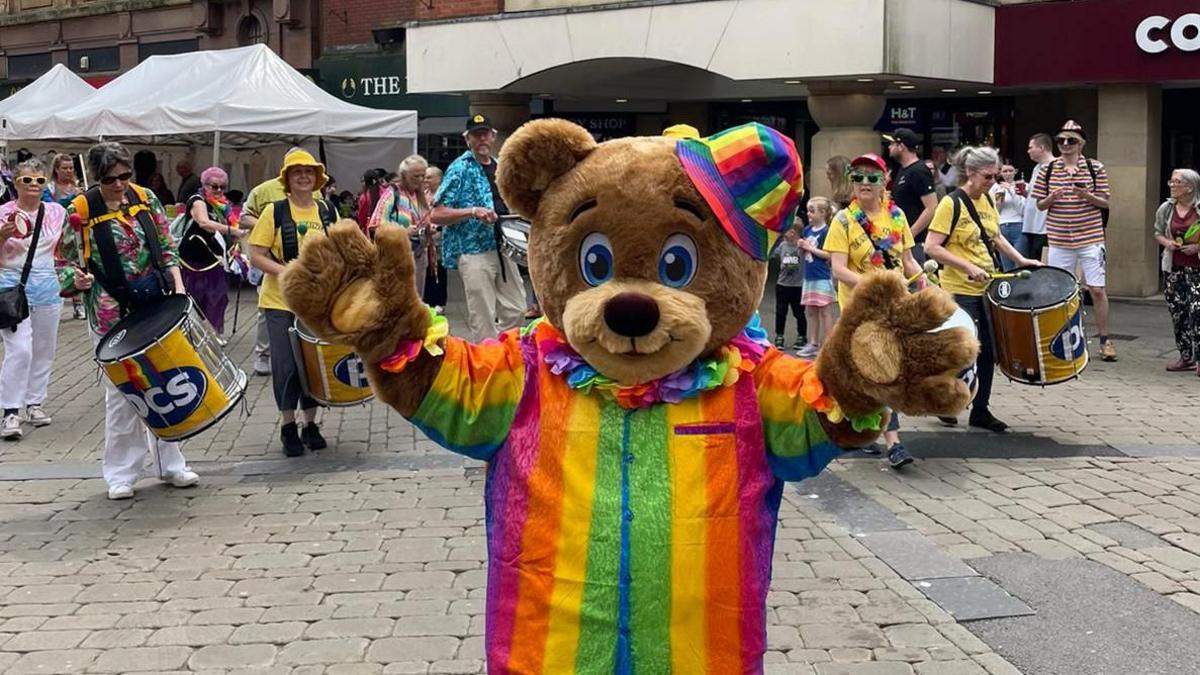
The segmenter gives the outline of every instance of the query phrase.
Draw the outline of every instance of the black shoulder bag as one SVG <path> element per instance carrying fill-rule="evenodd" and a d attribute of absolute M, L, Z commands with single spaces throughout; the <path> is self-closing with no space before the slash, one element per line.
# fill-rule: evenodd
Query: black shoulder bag
<path fill-rule="evenodd" d="M 952 192 L 950 196 L 953 200 L 954 208 L 950 231 L 946 238 L 948 242 L 961 214 L 960 205 L 965 205 L 968 214 L 979 230 L 981 238 L 996 270 L 1001 270 L 1002 266 L 993 242 L 982 222 L 978 212 L 969 196 L 960 188 Z M 989 203 L 994 205 L 990 194 L 985 194 Z"/>
<path fill-rule="evenodd" d="M 44 205 L 39 205 L 38 211 L 29 248 L 18 285 L 12 288 L 0 290 L 0 329 L 10 329 L 15 332 L 19 324 L 30 316 L 30 310 L 25 289 L 36 253 L 44 216 Z"/>

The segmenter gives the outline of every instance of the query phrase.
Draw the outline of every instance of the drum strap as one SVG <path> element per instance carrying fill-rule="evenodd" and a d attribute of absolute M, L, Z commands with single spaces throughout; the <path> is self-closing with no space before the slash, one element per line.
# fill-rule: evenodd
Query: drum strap
<path fill-rule="evenodd" d="M 979 230 L 981 238 L 991 259 L 997 270 L 1002 268 L 994 243 L 983 225 L 979 214 L 972 200 L 960 187 L 950 194 L 954 205 L 950 230 L 946 238 L 948 242 L 961 215 L 961 209 L 960 205 L 964 205 L 970 217 Z M 990 194 L 985 194 L 990 204 L 994 205 Z"/>
<path fill-rule="evenodd" d="M 296 224 L 293 217 L 289 200 L 285 198 L 274 203 L 273 214 L 275 226 L 279 230 L 280 234 L 283 257 L 282 263 L 286 264 L 299 256 L 299 238 Z M 333 224 L 336 212 L 325 199 L 316 199 L 322 229 L 327 232 L 329 227 Z"/>
<path fill-rule="evenodd" d="M 112 233 L 112 225 L 116 220 L 115 213 L 110 213 L 97 185 L 86 192 L 89 219 L 88 224 L 100 256 L 101 268 L 91 270 L 103 289 L 119 303 L 122 317 L 133 309 L 130 289 Z M 129 204 L 127 213 L 134 216 L 142 230 L 154 273 L 158 278 L 160 288 L 167 289 L 167 278 L 162 261 L 162 252 L 157 229 L 150 216 L 149 209 L 135 190 L 128 188 L 125 196 Z"/>
<path fill-rule="evenodd" d="M 191 215 L 191 210 L 197 201 L 204 203 L 211 219 L 215 220 L 213 209 L 209 207 L 202 194 L 197 193 L 187 200 L 185 216 L 189 224 L 177 243 L 181 260 L 185 266 L 194 271 L 205 271 L 213 268 L 222 263 L 224 259 L 225 251 L 218 242 L 214 233 L 204 230 Z"/>

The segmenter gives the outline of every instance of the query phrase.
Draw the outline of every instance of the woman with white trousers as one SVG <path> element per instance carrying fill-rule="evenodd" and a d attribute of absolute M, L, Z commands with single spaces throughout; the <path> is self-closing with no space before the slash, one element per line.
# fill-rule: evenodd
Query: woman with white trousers
<path fill-rule="evenodd" d="M 0 406 L 3 410 L 0 438 L 15 442 L 23 437 L 23 420 L 36 428 L 51 424 L 51 418 L 43 409 L 56 348 L 58 327 L 62 304 L 55 268 L 55 250 L 62 235 L 67 211 L 57 203 L 40 201 L 48 180 L 43 164 L 38 159 L 30 159 L 18 164 L 14 179 L 18 199 L 0 205 L 0 290 L 18 286 L 34 237 L 34 229 L 41 215 L 41 224 L 25 289 L 31 315 L 12 329 L 0 330 L 4 346 L 4 359 L 0 369 Z"/>

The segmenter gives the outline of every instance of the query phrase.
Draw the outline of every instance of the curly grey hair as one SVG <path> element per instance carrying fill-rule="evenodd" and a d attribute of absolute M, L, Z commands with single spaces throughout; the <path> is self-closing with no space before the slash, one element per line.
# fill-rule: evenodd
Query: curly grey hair
<path fill-rule="evenodd" d="M 103 142 L 95 145 L 90 148 L 87 155 L 89 167 L 94 179 L 98 181 L 103 177 L 115 166 L 121 164 L 132 170 L 133 162 L 130 152 L 121 143 L 111 142 Z"/>
<path fill-rule="evenodd" d="M 1192 169 L 1183 168 L 1173 170 L 1172 174 L 1177 176 L 1190 188 L 1192 195 L 1192 202 L 1191 206 L 1200 211 L 1200 173 Z"/>
<path fill-rule="evenodd" d="M 31 158 L 19 163 L 14 171 L 14 175 L 19 175 L 23 173 L 29 173 L 37 175 L 45 175 L 45 166 L 38 158 Z"/>

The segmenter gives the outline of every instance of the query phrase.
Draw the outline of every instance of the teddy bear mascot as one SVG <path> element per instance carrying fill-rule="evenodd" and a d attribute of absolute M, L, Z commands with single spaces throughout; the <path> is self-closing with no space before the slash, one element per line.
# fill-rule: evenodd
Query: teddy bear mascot
<path fill-rule="evenodd" d="M 940 329 L 956 307 L 940 288 L 910 294 L 900 275 L 883 272 L 863 280 L 815 365 L 774 350 L 756 319 L 773 242 L 792 223 L 802 191 L 802 170 L 793 141 L 762 125 L 746 124 L 707 138 L 626 137 L 598 144 L 583 128 L 560 119 L 528 122 L 507 140 L 496 180 L 506 204 L 530 220 L 529 268 L 545 317 L 477 345 L 449 335 L 445 320 L 423 305 L 415 288 L 409 239 L 401 228 L 380 229 L 373 244 L 353 224 L 340 224 L 306 246 L 284 275 L 285 298 L 304 323 L 329 340 L 354 346 L 377 395 L 445 448 L 488 463 L 485 494 L 487 539 L 486 656 L 490 673 L 761 673 L 765 643 L 766 606 L 777 517 L 784 482 L 814 476 L 845 447 L 861 447 L 878 435 L 890 407 L 909 414 L 954 414 L 968 403 L 969 389 L 955 376 L 973 361 L 979 344 L 966 329 Z"/>

